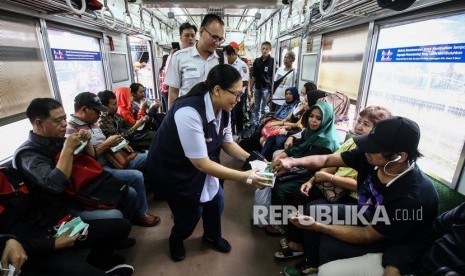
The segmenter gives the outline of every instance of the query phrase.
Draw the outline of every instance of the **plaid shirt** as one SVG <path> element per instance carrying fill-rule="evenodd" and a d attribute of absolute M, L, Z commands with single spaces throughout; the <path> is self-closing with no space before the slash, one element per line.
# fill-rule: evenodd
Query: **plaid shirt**
<path fill-rule="evenodd" d="M 108 137 L 112 135 L 118 135 L 118 134 L 122 136 L 126 139 L 128 139 L 134 134 L 130 132 L 131 127 L 128 122 L 123 119 L 119 114 L 115 113 L 114 115 L 110 115 L 104 114 L 100 117 L 99 125 L 105 136 Z"/>

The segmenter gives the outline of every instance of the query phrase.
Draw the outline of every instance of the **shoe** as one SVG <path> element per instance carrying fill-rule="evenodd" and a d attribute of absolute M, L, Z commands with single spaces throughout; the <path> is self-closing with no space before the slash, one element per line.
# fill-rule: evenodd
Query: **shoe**
<path fill-rule="evenodd" d="M 120 264 L 115 266 L 109 270 L 105 272 L 107 275 L 116 276 L 129 276 L 133 274 L 134 270 L 134 269 L 131 265 L 125 264 Z"/>
<path fill-rule="evenodd" d="M 228 241 L 221 237 L 219 240 L 215 241 L 209 238 L 204 234 L 202 237 L 202 240 L 207 243 L 214 249 L 218 251 L 223 253 L 227 253 L 231 251 L 231 246 Z"/>
<path fill-rule="evenodd" d="M 281 240 L 280 238 L 280 244 L 281 248 L 286 247 L 288 246 L 289 242 L 290 241 L 286 238 L 282 238 Z"/>
<path fill-rule="evenodd" d="M 283 271 L 285 276 L 304 276 L 318 273 L 318 268 L 309 264 L 310 263 L 306 260 L 302 261 L 304 262 L 299 263 L 294 266 L 289 266 L 285 267 Z"/>
<path fill-rule="evenodd" d="M 185 249 L 182 241 L 174 241 L 171 236 L 169 239 L 170 253 L 172 259 L 177 262 L 185 259 Z"/>
<path fill-rule="evenodd" d="M 133 224 L 145 227 L 152 227 L 156 225 L 161 221 L 160 217 L 156 216 L 147 213 L 143 215 L 138 215 L 134 216 L 133 221 L 132 219 Z"/>
<path fill-rule="evenodd" d="M 127 237 L 127 238 L 122 241 L 118 244 L 117 249 L 126 249 L 131 247 L 135 245 L 136 243 L 136 239 Z"/>
<path fill-rule="evenodd" d="M 288 246 L 286 246 L 281 248 L 281 250 L 274 253 L 274 256 L 277 258 L 281 259 L 285 259 L 301 256 L 305 253 L 302 251 L 294 251 Z"/>

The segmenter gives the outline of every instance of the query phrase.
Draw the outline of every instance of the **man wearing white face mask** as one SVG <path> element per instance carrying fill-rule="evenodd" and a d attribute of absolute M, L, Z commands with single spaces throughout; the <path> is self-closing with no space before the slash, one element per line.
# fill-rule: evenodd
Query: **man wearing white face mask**
<path fill-rule="evenodd" d="M 379 122 L 368 135 L 357 136 L 353 139 L 358 148 L 347 152 L 328 155 L 318 155 L 295 159 L 283 159 L 272 162 L 271 167 L 281 175 L 292 167 L 304 167 L 310 169 L 316 169 L 324 167 L 351 167 L 358 171 L 357 186 L 358 206 L 352 209 L 350 206 L 314 205 L 305 210 L 305 216 L 296 216 L 289 220 L 298 227 L 310 231 L 305 231 L 306 261 L 298 266 L 285 268 L 284 275 L 304 275 L 317 272 L 319 266 L 335 260 L 360 256 L 369 253 L 382 253 L 390 246 L 424 238 L 424 232 L 436 217 L 438 210 L 438 196 L 430 180 L 425 176 L 416 163 L 417 158 L 422 156 L 418 149 L 420 135 L 419 127 L 415 122 L 403 117 L 392 117 Z M 330 221 L 323 222 L 313 218 L 319 216 L 318 210 L 331 209 L 329 215 Z M 399 267 L 400 259 L 383 260 L 383 265 Z"/>

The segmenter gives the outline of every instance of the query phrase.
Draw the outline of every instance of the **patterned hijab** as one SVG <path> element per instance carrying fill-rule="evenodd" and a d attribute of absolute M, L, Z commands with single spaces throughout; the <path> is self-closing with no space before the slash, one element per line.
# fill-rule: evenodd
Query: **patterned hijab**
<path fill-rule="evenodd" d="M 302 138 L 304 142 L 290 149 L 291 155 L 295 157 L 300 157 L 304 155 L 312 146 L 317 146 L 326 148 L 334 152 L 339 148 L 341 141 L 336 129 L 334 125 L 334 119 L 335 117 L 333 108 L 331 104 L 327 102 L 318 102 L 310 108 L 308 112 L 305 113 L 302 119 L 302 123 L 306 128 L 302 134 Z M 321 111 L 322 117 L 321 123 L 319 127 L 316 131 L 311 130 L 308 126 L 308 118 L 311 113 L 316 107 Z"/>

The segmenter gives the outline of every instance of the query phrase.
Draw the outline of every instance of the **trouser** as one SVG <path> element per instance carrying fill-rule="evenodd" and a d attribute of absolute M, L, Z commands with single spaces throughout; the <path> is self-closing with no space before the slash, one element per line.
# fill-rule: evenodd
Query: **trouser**
<path fill-rule="evenodd" d="M 242 97 L 241 96 L 241 101 L 236 104 L 232 111 L 231 118 L 231 125 L 233 134 L 244 131 L 243 130 L 244 118 L 244 105 L 242 101 Z"/>
<path fill-rule="evenodd" d="M 387 247 L 385 243 L 381 242 L 372 244 L 353 244 L 342 241 L 322 233 L 314 231 L 304 231 L 304 249 L 308 264 L 315 267 L 335 260 L 361 256 L 368 253 L 376 253 L 383 252 Z M 338 210 L 338 219 L 342 221 L 345 217 L 345 205 L 333 205 L 329 204 L 327 205 L 330 209 L 333 206 L 337 206 Z M 324 206 L 326 205 L 313 205 L 306 209 L 304 213 L 309 216 L 311 208 L 318 208 L 318 206 Z"/>
<path fill-rule="evenodd" d="M 284 144 L 288 137 L 286 135 L 280 134 L 281 135 L 274 136 L 270 136 L 267 138 L 265 143 L 262 149 L 261 154 L 268 160 L 272 160 L 273 158 L 273 153 L 277 150 L 282 149 L 284 148 Z"/>
<path fill-rule="evenodd" d="M 131 230 L 131 226 L 130 222 L 124 219 L 108 219 L 104 220 L 92 220 L 86 221 L 89 225 L 87 238 L 82 241 L 78 239 L 73 246 L 73 247 L 45 254 L 33 254 L 26 252 L 29 258 L 22 268 L 22 275 L 29 275 L 37 273 L 41 273 L 45 275 L 55 274 L 62 275 L 106 275 L 103 271 L 107 270 L 116 265 L 115 260 L 120 260 L 120 258 L 115 258 L 116 246 L 122 241 L 127 238 Z M 91 249 L 86 261 L 75 249 Z"/>
<path fill-rule="evenodd" d="M 162 97 L 162 99 L 163 109 L 165 113 L 168 111 L 168 92 L 164 93 L 160 93 Z"/>
<path fill-rule="evenodd" d="M 265 113 L 266 101 L 269 93 L 269 89 L 267 88 L 255 88 L 254 91 L 254 95 L 255 101 L 253 113 L 253 121 L 254 125 L 258 126 L 259 124 L 260 117 L 264 115 Z"/>
<path fill-rule="evenodd" d="M 171 197 L 166 198 L 174 217 L 174 225 L 171 231 L 170 239 L 176 241 L 181 242 L 191 235 L 201 217 L 202 217 L 203 221 L 204 234 L 209 238 L 213 240 L 219 240 L 221 237 L 221 216 L 224 206 L 224 197 L 222 188 L 220 185 L 218 192 L 211 201 L 203 203 L 191 204 L 180 201 Z"/>

